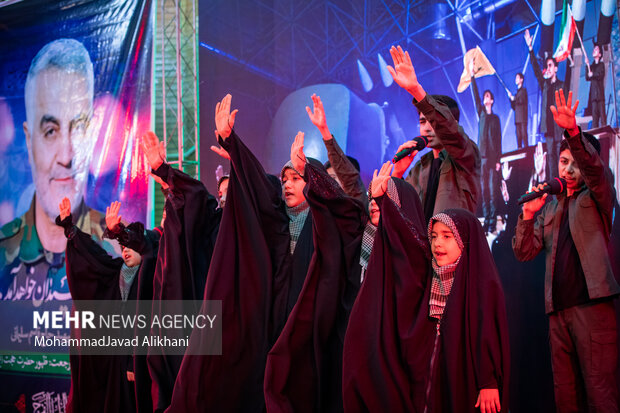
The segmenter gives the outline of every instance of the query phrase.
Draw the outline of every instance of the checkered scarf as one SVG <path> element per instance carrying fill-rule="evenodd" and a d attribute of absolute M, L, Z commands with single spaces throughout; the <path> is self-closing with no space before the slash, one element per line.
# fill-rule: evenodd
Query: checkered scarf
<path fill-rule="evenodd" d="M 121 292 L 122 301 L 127 301 L 128 297 L 132 284 L 140 266 L 141 265 L 137 265 L 133 267 L 129 267 L 123 262 L 120 272 L 119 283 L 120 292 Z"/>
<path fill-rule="evenodd" d="M 434 318 L 441 319 L 453 284 L 456 268 L 460 260 L 460 256 L 455 263 L 439 267 L 433 257 L 432 261 L 433 273 L 431 283 L 431 290 L 429 304 L 429 315 Z"/>
<path fill-rule="evenodd" d="M 374 239 L 377 229 L 369 220 L 365 228 L 363 236 L 359 263 L 362 268 L 361 273 L 361 278 L 360 282 L 363 282 L 369 259 L 372 252 Z M 396 185 L 392 179 L 389 179 L 387 186 L 387 196 L 399 207 L 401 207 L 398 191 Z M 372 199 L 371 195 L 372 191 L 372 181 L 368 188 L 369 203 Z"/>
<path fill-rule="evenodd" d="M 431 283 L 431 289 L 429 303 L 429 316 L 440 320 L 442 316 L 453 284 L 455 272 L 461 257 L 460 255 L 456 262 L 443 266 L 438 266 L 434 257 L 432 259 L 432 265 L 433 271 Z M 438 213 L 429 220 L 428 233 L 429 241 L 431 238 L 431 233 L 434 222 L 438 221 L 450 228 L 461 251 L 463 251 L 464 246 L 457 229 L 452 219 L 446 213 Z"/>
<path fill-rule="evenodd" d="M 361 274 L 361 278 L 360 282 L 363 282 L 368 263 L 373 247 L 374 238 L 377 230 L 377 227 L 372 224 L 369 220 L 365 227 L 362 240 L 360 258 L 359 263 L 362 268 Z"/>
<path fill-rule="evenodd" d="M 300 204 L 294 207 L 286 207 L 286 212 L 289 217 L 290 247 L 290 253 L 293 254 L 298 240 L 304 225 L 309 212 L 309 206 L 306 200 Z"/>

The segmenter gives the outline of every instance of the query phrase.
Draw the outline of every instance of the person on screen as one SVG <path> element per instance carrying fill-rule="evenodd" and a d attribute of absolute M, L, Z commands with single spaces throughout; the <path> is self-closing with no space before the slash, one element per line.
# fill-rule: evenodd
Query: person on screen
<path fill-rule="evenodd" d="M 25 83 L 25 97 L 26 119 L 23 125 L 34 187 L 34 194 L 28 212 L 5 225 L 0 229 L 0 272 L 0 299 L 11 300 L 32 300 L 70 299 L 64 268 L 64 253 L 66 246 L 66 239 L 61 228 L 54 223 L 58 205 L 65 196 L 70 200 L 76 225 L 83 231 L 95 237 L 111 253 L 113 249 L 111 244 L 101 241 L 105 225 L 103 214 L 89 208 L 84 204 L 84 193 L 90 159 L 95 139 L 88 131 L 93 108 L 94 83 L 93 66 L 88 52 L 80 42 L 72 39 L 59 39 L 45 45 L 32 60 Z"/>
<path fill-rule="evenodd" d="M 551 176 L 557 176 L 558 172 L 557 168 L 558 164 L 559 145 L 562 138 L 562 131 L 553 120 L 553 116 L 550 109 L 553 102 L 555 92 L 559 90 L 565 90 L 565 85 L 563 81 L 557 77 L 558 63 L 553 57 L 549 56 L 544 58 L 545 66 L 544 71 L 541 69 L 533 49 L 534 38 L 530 35 L 529 30 L 526 29 L 524 37 L 529 50 L 529 56 L 531 64 L 542 94 L 542 101 L 540 115 L 540 132 L 545 135 L 545 139 L 547 146 L 547 150 L 549 157 L 549 161 L 548 165 Z"/>
<path fill-rule="evenodd" d="M 511 107 L 515 113 L 515 128 L 517 139 L 517 147 L 520 149 L 528 146 L 528 138 L 527 134 L 528 122 L 528 98 L 527 89 L 523 86 L 524 80 L 524 74 L 520 72 L 515 75 L 515 83 L 517 87 L 517 91 L 515 95 L 508 92 L 509 97 L 511 101 Z"/>
<path fill-rule="evenodd" d="M 481 102 L 479 91 L 475 77 L 474 66 L 474 61 L 472 60 L 469 68 L 471 79 L 471 83 L 477 112 L 479 116 L 478 135 L 478 144 L 480 149 L 481 159 L 481 182 L 482 208 L 484 219 L 484 228 L 486 233 L 492 233 L 495 229 L 497 221 L 496 204 L 501 187 L 499 171 L 500 171 L 500 161 L 502 153 L 502 132 L 499 116 L 493 112 L 494 96 L 492 92 L 488 89 L 483 92 L 483 99 Z"/>
<path fill-rule="evenodd" d="M 589 65 L 586 74 L 586 80 L 590 82 L 589 101 L 589 107 L 591 108 L 592 116 L 592 129 L 607 125 L 607 118 L 605 110 L 605 64 L 602 60 L 601 46 L 595 42 L 592 53 L 594 61 L 591 65 Z M 587 57 L 586 55 L 586 62 L 589 63 Z"/>

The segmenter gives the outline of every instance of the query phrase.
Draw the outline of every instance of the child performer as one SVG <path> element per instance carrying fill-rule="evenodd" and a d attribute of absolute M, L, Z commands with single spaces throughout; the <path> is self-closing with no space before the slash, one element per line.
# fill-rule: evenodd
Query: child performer
<path fill-rule="evenodd" d="M 82 232 L 73 222 L 70 200 L 65 197 L 59 206 L 60 214 L 55 223 L 63 227 L 67 240 L 66 258 L 68 282 L 75 308 L 75 300 L 116 300 L 125 302 L 129 300 L 152 300 L 152 287 L 161 229 L 156 227 L 153 231 L 145 231 L 143 225 L 138 222 L 125 226 L 120 221 L 119 211 L 121 203 L 115 202 L 107 208 L 105 236 L 117 239 L 123 248 L 122 259 L 112 257 L 86 233 Z M 151 380 L 147 369 L 145 356 L 135 355 L 96 355 L 83 354 L 79 352 L 70 355 L 71 373 L 71 387 L 68 406 L 70 411 L 129 412 L 153 412 L 150 394 Z M 72 337 L 82 333 L 78 329 L 72 329 Z M 132 308 L 126 308 L 130 313 Z"/>
<path fill-rule="evenodd" d="M 425 239 L 421 206 L 417 202 L 418 214 L 406 213 L 389 198 L 381 195 L 386 185 L 376 185 L 373 180 L 373 194 L 381 208 L 381 218 L 367 274 L 351 314 L 344 344 L 343 391 L 345 411 L 438 412 L 495 412 L 508 409 L 509 369 L 508 334 L 504 298 L 496 268 L 481 226 L 472 213 L 462 209 L 447 210 L 432 217 L 428 229 L 433 257 L 429 259 L 429 246 Z"/>

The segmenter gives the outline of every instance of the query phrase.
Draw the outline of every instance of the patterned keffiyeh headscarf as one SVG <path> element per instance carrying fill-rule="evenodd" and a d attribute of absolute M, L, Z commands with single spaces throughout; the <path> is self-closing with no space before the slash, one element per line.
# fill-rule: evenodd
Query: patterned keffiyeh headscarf
<path fill-rule="evenodd" d="M 290 253 L 293 254 L 295 249 L 296 244 L 298 240 L 304 225 L 309 212 L 309 206 L 306 200 L 300 204 L 294 207 L 286 207 L 287 214 L 290 220 L 289 222 L 290 242 Z"/>
<path fill-rule="evenodd" d="M 120 270 L 119 285 L 120 291 L 121 293 L 122 301 L 127 301 L 129 292 L 134 281 L 136 275 L 141 265 L 137 265 L 133 267 L 128 267 L 124 262 Z"/>
<path fill-rule="evenodd" d="M 371 221 L 369 220 L 365 228 L 362 240 L 360 259 L 359 263 L 362 268 L 360 281 L 363 282 L 368 265 L 368 261 L 372 252 L 374 238 L 376 233 L 377 227 L 373 225 Z M 396 186 L 392 179 L 389 179 L 387 186 L 387 196 L 399 207 L 401 207 L 399 196 Z M 369 204 L 372 199 L 372 181 L 369 185 L 367 194 L 369 199 Z"/>
<path fill-rule="evenodd" d="M 434 318 L 441 319 L 453 284 L 455 272 L 461 258 L 460 255 L 456 262 L 448 265 L 438 266 L 434 257 L 432 259 L 432 264 L 433 272 L 431 284 L 431 290 L 429 304 L 429 315 Z M 428 237 L 430 242 L 433 224 L 438 221 L 450 228 L 461 251 L 464 251 L 464 245 L 460 236 L 457 228 L 450 216 L 444 213 L 439 213 L 432 217 L 428 226 Z"/>

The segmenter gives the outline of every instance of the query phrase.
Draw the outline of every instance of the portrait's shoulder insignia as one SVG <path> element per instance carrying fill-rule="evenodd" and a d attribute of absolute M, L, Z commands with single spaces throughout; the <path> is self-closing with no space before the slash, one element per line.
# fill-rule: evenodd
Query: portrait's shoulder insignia
<path fill-rule="evenodd" d="M 25 224 L 25 220 L 21 218 L 17 218 L 1 227 L 0 229 L 0 266 L 3 267 L 9 263 L 13 262 L 19 254 L 20 248 L 24 233 Z"/>
<path fill-rule="evenodd" d="M 13 237 L 20 232 L 20 231 L 24 226 L 24 221 L 20 216 L 2 226 L 0 229 L 0 242 L 1 242 Z"/>

